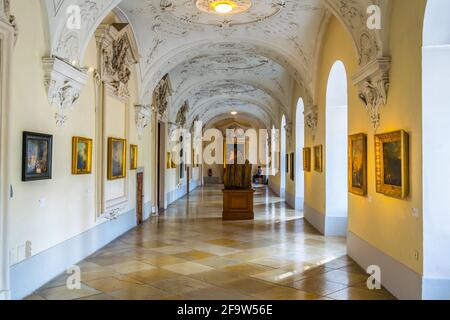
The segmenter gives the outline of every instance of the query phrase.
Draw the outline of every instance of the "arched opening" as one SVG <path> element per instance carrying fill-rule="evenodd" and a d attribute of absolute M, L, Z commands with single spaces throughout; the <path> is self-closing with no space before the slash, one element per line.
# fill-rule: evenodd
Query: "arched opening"
<path fill-rule="evenodd" d="M 286 148 L 286 118 L 284 114 L 281 121 L 280 138 L 280 191 L 280 197 L 283 198 L 285 197 L 286 181 Z"/>
<path fill-rule="evenodd" d="M 302 97 L 298 101 L 296 111 L 295 142 L 295 198 L 295 210 L 303 210 L 304 194 L 304 175 L 302 161 L 303 155 L 302 155 L 304 144 L 304 136 L 305 132 L 304 123 L 304 103 Z"/>
<path fill-rule="evenodd" d="M 346 231 L 346 227 L 348 206 L 347 154 L 348 144 L 348 114 L 347 79 L 345 67 L 341 61 L 337 61 L 331 69 L 328 80 L 326 98 L 326 142 L 325 161 L 326 183 L 326 220 L 325 234 L 336 234 L 345 235 Z"/>
<path fill-rule="evenodd" d="M 450 162 L 450 142 L 448 138 L 450 123 L 450 109 L 448 105 L 450 98 L 450 91 L 446 79 L 450 79 L 450 0 L 428 0 L 424 21 L 422 66 L 423 70 L 422 88 L 423 92 L 422 117 L 423 177 L 423 262 L 424 284 L 421 295 L 425 298 L 450 298 L 450 290 L 432 290 L 429 278 L 440 279 L 450 279 L 450 257 L 447 252 L 450 245 L 450 208 L 448 186 L 450 178 L 450 168 L 444 164 Z M 440 289 L 444 288 L 436 286 Z"/>

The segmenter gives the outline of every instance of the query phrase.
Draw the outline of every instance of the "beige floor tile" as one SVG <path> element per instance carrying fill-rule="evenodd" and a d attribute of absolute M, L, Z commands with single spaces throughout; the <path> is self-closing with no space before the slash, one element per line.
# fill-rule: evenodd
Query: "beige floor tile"
<path fill-rule="evenodd" d="M 241 241 L 239 241 L 231 239 L 217 239 L 213 240 L 209 240 L 204 242 L 207 243 L 215 245 L 226 246 L 235 245 L 241 243 Z"/>
<path fill-rule="evenodd" d="M 274 258 L 270 258 L 266 257 L 268 258 L 263 258 L 259 259 L 251 260 L 248 262 L 255 264 L 269 267 L 274 268 L 282 268 L 285 266 L 291 265 L 295 262 L 293 260 Z"/>
<path fill-rule="evenodd" d="M 244 279 L 240 279 L 229 282 L 222 285 L 222 287 L 229 289 L 234 290 L 248 294 L 253 295 L 259 292 L 266 291 L 275 287 L 275 286 L 266 282 L 255 279 L 247 278 L 242 278 Z"/>
<path fill-rule="evenodd" d="M 167 293 L 161 290 L 151 286 L 147 285 L 136 285 L 131 288 L 126 288 L 114 291 L 107 294 L 117 299 L 124 300 L 156 300 L 160 297 L 167 295 Z"/>
<path fill-rule="evenodd" d="M 140 282 L 147 283 L 149 283 L 161 280 L 179 277 L 181 276 L 180 274 L 169 271 L 164 269 L 157 268 L 155 269 L 146 270 L 128 274 L 127 275 L 129 278 L 134 279 Z"/>
<path fill-rule="evenodd" d="M 39 295 L 48 300 L 70 300 L 77 299 L 93 295 L 100 294 L 101 292 L 81 283 L 81 289 L 68 290 L 66 286 L 50 288 L 40 291 Z"/>
<path fill-rule="evenodd" d="M 318 275 L 312 278 L 316 279 L 319 278 L 325 280 L 325 281 L 334 282 L 346 285 L 347 286 L 352 286 L 359 283 L 366 282 L 369 276 L 368 275 L 356 274 L 338 270 L 335 270 Z"/>
<path fill-rule="evenodd" d="M 198 260 L 195 262 L 201 264 L 215 268 L 219 268 L 223 267 L 228 266 L 239 264 L 242 262 L 238 260 L 228 259 L 224 257 L 219 256 L 215 256 L 210 258 Z"/>
<path fill-rule="evenodd" d="M 183 259 L 182 258 L 170 255 L 161 255 L 159 256 L 142 260 L 142 262 L 147 263 L 151 265 L 160 267 L 163 266 L 167 265 L 176 264 L 187 262 L 187 260 Z"/>
<path fill-rule="evenodd" d="M 105 293 L 114 291 L 126 288 L 131 288 L 135 287 L 135 285 L 139 283 L 138 281 L 131 279 L 118 279 L 114 277 L 108 277 L 110 278 L 105 278 L 94 280 L 84 281 L 84 283 L 93 288 L 100 291 Z"/>
<path fill-rule="evenodd" d="M 393 298 L 392 296 L 378 293 L 354 287 L 349 287 L 342 290 L 335 292 L 331 294 L 327 295 L 327 297 L 337 300 L 392 300 Z"/>
<path fill-rule="evenodd" d="M 188 299 L 193 300 L 233 300 L 231 301 L 240 300 L 254 300 L 255 297 L 233 290 L 219 287 L 214 287 L 212 288 L 208 288 L 192 291 L 187 294 Z"/>
<path fill-rule="evenodd" d="M 270 270 L 274 269 L 266 266 L 265 266 L 248 263 L 243 263 L 241 264 L 233 265 L 222 268 L 223 270 L 235 273 L 242 275 L 248 275 L 248 276 L 264 272 Z"/>
<path fill-rule="evenodd" d="M 210 271 L 203 272 L 191 275 L 189 277 L 194 278 L 210 284 L 220 286 L 227 283 L 246 277 L 247 276 L 241 276 L 235 273 L 223 271 L 214 270 L 210 270 Z"/>
<path fill-rule="evenodd" d="M 77 299 L 78 300 L 98 300 L 102 301 L 111 300 L 118 300 L 118 299 L 107 294 L 103 293 L 100 294 L 94 295 L 93 295 Z"/>
<path fill-rule="evenodd" d="M 306 279 L 295 282 L 293 285 L 294 288 L 305 292 L 316 294 L 320 296 L 325 296 L 338 291 L 346 288 L 348 286 L 333 282 L 329 282 L 319 278 L 306 278 Z"/>
<path fill-rule="evenodd" d="M 192 249 L 182 246 L 165 246 L 167 247 L 162 247 L 151 249 L 152 250 L 156 252 L 163 253 L 163 254 L 172 255 L 181 253 L 191 251 Z"/>
<path fill-rule="evenodd" d="M 258 188 L 255 197 L 255 221 L 222 222 L 222 192 L 217 186 L 206 186 L 175 202 L 157 217 L 153 217 L 78 264 L 82 271 L 83 290 L 69 291 L 64 287 L 68 276 L 63 273 L 28 298 L 109 300 L 107 299 L 166 299 L 170 300 L 189 299 L 224 299 L 229 300 L 266 299 L 350 299 L 373 298 L 394 298 L 385 290 L 373 292 L 364 287 L 366 274 L 346 254 L 346 239 L 341 237 L 324 237 L 302 219 L 302 213 L 288 208 L 282 199 L 267 193 L 265 187 Z"/>
<path fill-rule="evenodd" d="M 197 260 L 204 259 L 212 257 L 215 257 L 216 255 L 209 253 L 201 251 L 195 250 L 191 250 L 193 251 L 190 251 L 178 254 L 176 256 L 180 258 L 192 261 L 193 260 Z"/>
<path fill-rule="evenodd" d="M 268 300 L 315 300 L 321 297 L 313 293 L 309 293 L 286 287 L 280 287 L 275 287 L 265 291 L 259 292 L 252 295 L 258 298 Z"/>
<path fill-rule="evenodd" d="M 206 271 L 212 270 L 213 268 L 200 264 L 192 262 L 187 262 L 183 263 L 163 266 L 162 268 L 172 272 L 178 273 L 184 275 L 189 275 Z"/>
<path fill-rule="evenodd" d="M 146 270 L 154 269 L 155 267 L 149 264 L 138 261 L 132 261 L 123 262 L 118 264 L 110 265 L 111 269 L 112 269 L 118 273 L 123 274 L 133 273 L 136 272 Z"/>
<path fill-rule="evenodd" d="M 178 295 L 179 294 L 186 294 L 192 291 L 207 288 L 213 288 L 210 284 L 199 280 L 188 277 L 179 277 L 175 278 L 162 280 L 152 283 L 152 286 L 172 294 Z"/>

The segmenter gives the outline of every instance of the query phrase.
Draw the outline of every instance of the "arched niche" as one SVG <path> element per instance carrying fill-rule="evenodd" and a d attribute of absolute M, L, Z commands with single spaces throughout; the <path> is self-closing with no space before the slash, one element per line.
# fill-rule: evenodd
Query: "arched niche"
<path fill-rule="evenodd" d="M 326 96 L 326 139 L 325 158 L 326 192 L 326 224 L 325 228 L 327 234 L 334 234 L 345 235 L 346 231 L 346 227 L 348 204 L 347 158 L 348 144 L 348 113 L 347 76 L 344 64 L 340 61 L 336 61 L 331 69 L 328 80 Z"/>
<path fill-rule="evenodd" d="M 304 183 L 303 160 L 303 151 L 305 135 L 304 116 L 304 103 L 302 98 L 299 98 L 296 109 L 295 136 L 295 198 L 295 210 L 303 210 L 304 194 Z"/>

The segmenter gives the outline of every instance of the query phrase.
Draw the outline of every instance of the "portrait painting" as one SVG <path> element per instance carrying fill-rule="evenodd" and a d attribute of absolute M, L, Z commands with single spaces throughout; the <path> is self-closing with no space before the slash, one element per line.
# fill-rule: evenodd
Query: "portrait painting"
<path fill-rule="evenodd" d="M 22 162 L 22 181 L 30 181 L 50 179 L 52 178 L 52 154 L 53 136 L 44 134 L 28 132 L 23 132 L 23 139 Z"/>
<path fill-rule="evenodd" d="M 172 169 L 176 169 L 177 167 L 177 163 L 176 158 L 177 160 L 177 154 L 176 152 L 172 152 L 171 155 L 170 160 L 171 158 L 170 163 L 170 168 Z"/>
<path fill-rule="evenodd" d="M 126 140 L 117 138 L 108 138 L 108 180 L 112 180 L 121 179 L 126 177 Z"/>
<path fill-rule="evenodd" d="M 376 170 L 377 192 L 396 198 L 403 199 L 407 197 L 409 193 L 409 136 L 405 131 L 401 130 L 399 131 L 375 135 Z"/>
<path fill-rule="evenodd" d="M 307 147 L 303 148 L 303 170 L 306 172 L 310 172 L 311 170 L 311 148 Z"/>
<path fill-rule="evenodd" d="M 130 169 L 132 170 L 136 170 L 138 165 L 138 146 L 136 145 L 130 145 Z"/>
<path fill-rule="evenodd" d="M 72 174 L 76 175 L 89 174 L 92 172 L 92 139 L 85 138 L 81 137 L 72 137 Z"/>
<path fill-rule="evenodd" d="M 314 170 L 317 172 L 323 172 L 323 146 L 321 145 L 319 145 L 314 147 Z"/>
<path fill-rule="evenodd" d="M 348 180 L 349 192 L 358 195 L 366 196 L 367 190 L 367 136 L 362 133 L 349 136 L 348 147 L 348 154 L 349 152 L 348 161 Z"/>

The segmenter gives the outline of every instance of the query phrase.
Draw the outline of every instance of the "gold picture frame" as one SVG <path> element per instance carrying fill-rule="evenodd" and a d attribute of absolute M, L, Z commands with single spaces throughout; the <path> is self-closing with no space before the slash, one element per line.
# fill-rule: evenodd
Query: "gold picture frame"
<path fill-rule="evenodd" d="M 72 137 L 72 174 L 75 175 L 92 174 L 92 148 L 93 140 L 88 138 L 80 137 Z"/>
<path fill-rule="evenodd" d="M 375 153 L 376 175 L 376 192 L 392 197 L 400 199 L 405 199 L 409 194 L 409 185 L 410 181 L 409 172 L 409 135 L 403 130 L 380 134 L 375 135 Z"/>
<path fill-rule="evenodd" d="M 170 166 L 171 169 L 177 169 L 178 167 L 175 161 L 176 157 L 176 152 L 172 152 Z"/>
<path fill-rule="evenodd" d="M 126 177 L 126 167 L 127 169 L 126 163 L 127 143 L 126 139 L 114 138 L 108 138 L 108 163 L 107 168 L 108 174 L 107 176 L 108 180 L 113 180 L 122 179 Z"/>
<path fill-rule="evenodd" d="M 357 195 L 364 196 L 367 194 L 367 135 L 363 133 L 358 134 L 350 135 L 348 139 L 348 186 L 349 192 Z"/>
<path fill-rule="evenodd" d="M 172 154 L 171 152 L 167 152 L 166 155 L 166 169 L 171 169 L 172 158 Z"/>
<path fill-rule="evenodd" d="M 130 170 L 136 170 L 138 165 L 138 146 L 133 144 L 130 144 Z"/>
<path fill-rule="evenodd" d="M 303 149 L 303 170 L 306 172 L 311 172 L 311 149 L 310 147 L 306 147 L 304 148 Z"/>
<path fill-rule="evenodd" d="M 318 146 L 314 146 L 314 152 L 313 156 L 314 162 L 314 170 L 317 172 L 323 172 L 323 145 L 316 145 Z"/>

